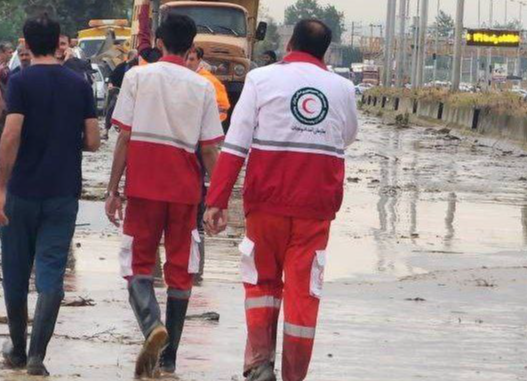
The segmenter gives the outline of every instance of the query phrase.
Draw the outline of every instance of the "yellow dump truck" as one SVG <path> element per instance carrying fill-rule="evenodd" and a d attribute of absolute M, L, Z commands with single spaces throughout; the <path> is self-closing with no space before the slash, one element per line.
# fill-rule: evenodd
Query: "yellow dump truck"
<path fill-rule="evenodd" d="M 142 6 L 149 3 L 153 14 L 162 19 L 167 12 L 174 12 L 191 17 L 196 22 L 198 29 L 198 35 L 195 40 L 197 46 L 201 47 L 205 53 L 205 61 L 211 65 L 215 74 L 226 86 L 232 105 L 237 102 L 241 93 L 246 76 L 253 64 L 253 54 L 255 43 L 264 39 L 267 29 L 267 24 L 263 22 L 258 23 L 258 13 L 260 0 L 228 0 L 224 1 L 210 0 L 181 1 L 157 0 L 135 0 L 132 30 L 133 41 L 138 32 L 138 17 Z M 156 5 L 160 5 L 160 10 L 156 9 Z"/>
<path fill-rule="evenodd" d="M 108 34 L 113 32 L 115 36 L 115 43 L 124 44 L 130 40 L 132 33 L 127 20 L 91 20 L 89 23 L 89 29 L 82 30 L 78 32 L 78 45 L 83 51 L 86 57 L 90 58 L 100 53 L 100 51 L 108 37 Z"/>

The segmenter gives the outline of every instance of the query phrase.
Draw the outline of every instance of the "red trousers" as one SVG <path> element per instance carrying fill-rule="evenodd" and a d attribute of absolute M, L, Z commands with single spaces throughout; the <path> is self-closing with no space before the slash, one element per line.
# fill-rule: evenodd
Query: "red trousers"
<path fill-rule="evenodd" d="M 239 247 L 242 254 L 242 275 L 246 292 L 246 316 L 248 331 L 244 370 L 246 374 L 251 369 L 266 362 L 275 363 L 277 327 L 281 303 L 283 297 L 285 318 L 282 369 L 282 377 L 284 381 L 303 381 L 307 374 L 312 354 L 325 264 L 325 252 L 329 237 L 331 221 L 311 220 L 284 217 L 260 212 L 253 212 L 247 216 L 247 237 Z"/>
<path fill-rule="evenodd" d="M 156 263 L 157 253 L 162 236 L 165 235 L 166 262 L 164 266 L 165 281 L 169 288 L 169 295 L 180 298 L 190 297 L 190 292 L 192 288 L 193 274 L 199 272 L 199 247 L 200 237 L 196 228 L 197 212 L 197 206 L 163 202 L 136 198 L 129 198 L 127 204 L 124 225 L 124 236 L 120 259 L 122 276 L 128 278 L 134 276 L 153 276 Z"/>

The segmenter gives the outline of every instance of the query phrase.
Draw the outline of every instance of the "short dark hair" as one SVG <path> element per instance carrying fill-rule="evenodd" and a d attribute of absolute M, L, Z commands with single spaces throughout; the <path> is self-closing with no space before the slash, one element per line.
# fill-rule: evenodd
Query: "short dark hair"
<path fill-rule="evenodd" d="M 194 45 L 191 49 L 190 52 L 191 53 L 195 53 L 198 59 L 200 60 L 204 58 L 204 50 L 200 47 Z"/>
<path fill-rule="evenodd" d="M 150 47 L 140 51 L 139 55 L 148 63 L 155 63 L 159 61 L 162 57 L 162 53 L 158 48 L 154 48 Z"/>
<path fill-rule="evenodd" d="M 70 36 L 67 34 L 62 33 L 60 36 L 61 37 L 66 37 L 68 41 L 69 44 L 71 44 L 71 40 L 72 40 Z"/>
<path fill-rule="evenodd" d="M 276 52 L 272 50 L 268 50 L 263 53 L 263 55 L 267 55 L 271 58 L 273 62 L 277 62 L 277 56 Z"/>
<path fill-rule="evenodd" d="M 291 46 L 293 50 L 304 52 L 310 54 L 319 59 L 323 59 L 332 41 L 333 35 L 332 30 L 323 22 L 317 19 L 305 19 L 296 24 L 293 35 L 291 39 Z"/>
<path fill-rule="evenodd" d="M 165 15 L 157 32 L 157 37 L 162 40 L 169 53 L 176 54 L 184 54 L 193 46 L 194 39 L 197 34 L 197 28 L 195 22 L 188 16 L 178 14 L 173 11 L 169 11 Z"/>
<path fill-rule="evenodd" d="M 45 14 L 29 19 L 24 23 L 23 31 L 24 37 L 28 47 L 35 56 L 41 56 L 54 55 L 59 45 L 59 39 L 61 32 L 61 28 L 59 23 L 52 19 L 46 14 Z"/>

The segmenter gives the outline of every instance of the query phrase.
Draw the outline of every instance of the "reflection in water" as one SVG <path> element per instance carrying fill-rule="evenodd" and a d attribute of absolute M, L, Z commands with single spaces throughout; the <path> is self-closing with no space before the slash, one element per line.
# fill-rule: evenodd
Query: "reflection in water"
<path fill-rule="evenodd" d="M 526 202 L 524 206 L 522 207 L 521 211 L 522 229 L 523 227 L 524 242 L 526 246 L 527 244 L 527 199 Z"/>
<path fill-rule="evenodd" d="M 417 154 L 414 154 L 411 166 L 411 175 L 413 187 L 412 193 L 410 197 L 410 236 L 413 237 L 417 234 L 417 208 L 420 195 L 420 191 L 419 186 L 417 169 L 418 159 Z"/>
<path fill-rule="evenodd" d="M 398 209 L 400 197 L 399 182 L 399 178 L 400 162 L 398 158 L 383 158 L 380 162 L 380 181 L 379 200 L 377 204 L 377 209 L 379 216 L 379 229 L 375 229 L 372 233 L 377 244 L 378 259 L 377 268 L 379 272 L 394 271 L 396 266 L 396 259 L 394 256 L 394 251 L 390 246 L 391 237 L 397 236 L 399 218 Z M 401 139 L 401 135 L 399 131 L 393 131 L 389 139 L 389 147 L 392 152 L 400 152 L 402 144 Z M 405 265 L 411 274 L 412 270 L 409 266 Z"/>
<path fill-rule="evenodd" d="M 446 229 L 446 234 L 444 238 L 445 248 L 450 250 L 452 247 L 452 243 L 455 236 L 455 226 L 454 228 L 455 215 L 457 207 L 457 196 L 455 192 L 453 192 L 448 195 L 448 203 L 447 214 L 445 219 Z"/>

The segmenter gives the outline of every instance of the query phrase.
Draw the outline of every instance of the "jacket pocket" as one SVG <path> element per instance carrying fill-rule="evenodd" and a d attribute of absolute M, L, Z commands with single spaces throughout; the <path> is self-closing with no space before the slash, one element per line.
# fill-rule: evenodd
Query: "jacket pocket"
<path fill-rule="evenodd" d="M 313 261 L 311 272 L 310 287 L 310 295 L 319 299 L 321 298 L 323 288 L 324 280 L 324 274 L 326 263 L 326 251 L 317 251 Z"/>
<path fill-rule="evenodd" d="M 189 274 L 198 274 L 200 270 L 200 248 L 201 238 L 197 229 L 192 231 L 191 243 L 191 247 L 189 261 L 188 270 Z"/>
<path fill-rule="evenodd" d="M 133 249 L 133 245 L 134 237 L 123 234 L 119 256 L 120 272 L 122 277 L 128 277 L 133 275 L 132 264 Z"/>
<path fill-rule="evenodd" d="M 258 283 L 258 273 L 256 268 L 255 259 L 255 244 L 249 238 L 245 237 L 239 246 L 239 249 L 242 255 L 241 262 L 241 269 L 242 281 L 245 283 L 255 285 Z"/>

